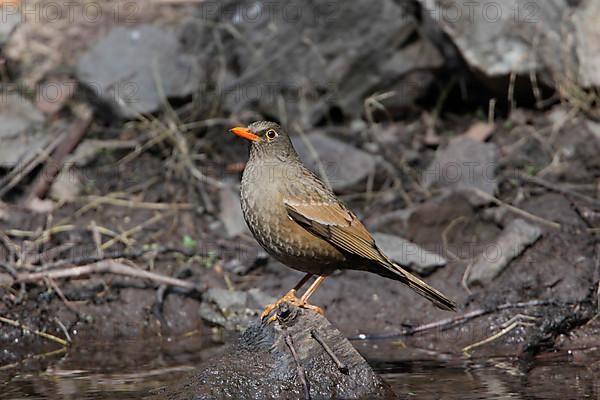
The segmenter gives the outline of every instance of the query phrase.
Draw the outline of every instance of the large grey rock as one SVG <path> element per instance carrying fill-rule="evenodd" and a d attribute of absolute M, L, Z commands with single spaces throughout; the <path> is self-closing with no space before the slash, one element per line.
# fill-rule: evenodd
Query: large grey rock
<path fill-rule="evenodd" d="M 300 136 L 293 136 L 292 141 L 300 157 L 304 164 L 320 177 L 325 178 L 334 190 L 341 190 L 349 188 L 366 179 L 369 175 L 373 173 L 376 167 L 376 162 L 374 157 L 370 154 L 356 148 L 336 139 L 321 133 L 307 134 L 305 138 L 310 144 L 310 148 Z M 318 167 L 320 162 L 321 168 Z"/>
<path fill-rule="evenodd" d="M 437 49 L 421 37 L 415 17 L 399 1 L 387 0 L 374 2 L 366 0 L 354 1 L 315 2 L 310 0 L 257 1 L 253 0 L 227 0 L 219 2 L 211 2 L 200 10 L 197 47 L 200 52 L 207 52 L 214 41 L 213 34 L 202 30 L 208 19 L 231 25 L 236 35 L 224 38 L 224 51 L 229 67 L 223 86 L 218 88 L 227 110 L 235 112 L 252 108 L 266 115 L 285 112 L 288 120 L 307 128 L 334 110 L 353 117 L 364 112 L 364 99 L 376 93 L 395 92 L 386 102 L 386 106 L 409 105 L 426 92 L 433 77 L 433 71 L 444 63 Z M 211 61 L 218 61 L 218 57 L 212 56 Z"/>
<path fill-rule="evenodd" d="M 220 189 L 220 212 L 219 216 L 225 228 L 226 234 L 229 239 L 244 233 L 249 233 L 246 223 L 244 219 L 241 207 L 240 198 L 237 192 L 228 187 Z"/>
<path fill-rule="evenodd" d="M 20 23 L 22 18 L 20 13 L 15 9 L 19 8 L 14 4 L 14 12 L 7 8 L 11 5 L 6 4 L 3 10 L 1 5 L 0 8 L 0 12 L 1 16 L 0 21 L 0 45 L 3 45 L 8 39 L 13 30 Z"/>
<path fill-rule="evenodd" d="M 600 87 L 600 2 L 596 1 L 584 1 L 579 10 L 573 16 L 573 23 L 575 30 L 575 34 L 577 58 L 579 62 L 579 71 L 580 83 L 586 87 Z"/>
<path fill-rule="evenodd" d="M 408 269 L 424 276 L 432 273 L 437 269 L 446 265 L 448 261 L 438 254 L 430 252 L 407 240 L 398 236 L 381 233 L 374 233 L 373 236 L 377 244 L 384 252 L 388 256 L 395 262 Z"/>
<path fill-rule="evenodd" d="M 521 219 L 515 219 L 505 227 L 503 231 L 492 246 L 486 246 L 486 248 L 474 262 L 466 281 L 468 286 L 477 285 L 484 286 L 494 280 L 497 276 L 501 274 L 511 261 L 520 255 L 528 247 L 537 241 L 540 237 L 542 233 L 541 229 Z"/>
<path fill-rule="evenodd" d="M 599 49 L 600 37 L 600 3 L 595 1 L 545 0 L 533 0 L 525 2 L 516 2 L 512 0 L 485 0 L 478 2 L 456 2 L 452 0 L 418 0 L 429 23 L 439 26 L 451 39 L 469 65 L 490 77 L 506 76 L 514 73 L 526 75 L 537 72 L 547 84 L 554 85 L 564 79 L 569 79 L 585 87 L 600 85 Z"/>
<path fill-rule="evenodd" d="M 235 291 L 217 288 L 209 288 L 203 295 L 203 301 L 199 310 L 200 316 L 206 321 L 225 328 L 229 330 L 244 331 L 255 321 L 267 304 L 273 303 L 277 300 L 258 289 L 251 289 L 247 291 Z"/>
<path fill-rule="evenodd" d="M 440 187 L 458 190 L 475 188 L 493 196 L 497 188 L 498 182 L 496 175 L 497 167 L 497 146 L 492 143 L 485 143 L 465 137 L 451 142 L 446 148 L 438 150 L 433 161 L 423 173 L 423 180 L 426 187 Z"/>
<path fill-rule="evenodd" d="M 199 89 L 201 78 L 197 61 L 193 56 L 184 53 L 175 34 L 150 25 L 143 25 L 133 28 L 116 27 L 112 29 L 109 34 L 97 43 L 78 60 L 76 72 L 78 79 L 89 87 L 94 94 L 113 107 L 124 117 L 135 117 L 140 113 L 148 113 L 156 111 L 163 105 L 164 100 L 161 95 L 161 87 L 166 97 L 184 97 L 190 95 Z"/>
<path fill-rule="evenodd" d="M 0 144 L 0 167 L 7 168 L 12 168 L 15 164 L 28 158 L 45 146 L 47 142 L 47 135 L 42 130 L 45 119 L 41 113 L 26 99 L 16 94 L 0 94 L 2 103 L 0 110 Z"/>
<path fill-rule="evenodd" d="M 268 324 L 256 321 L 242 336 L 219 356 L 210 359 L 198 366 L 197 370 L 171 387 L 162 389 L 153 399 L 183 400 L 194 399 L 303 399 L 392 399 L 396 397 L 389 387 L 372 369 L 346 338 L 321 315 L 313 312 L 283 306 L 278 310 L 279 321 Z M 339 368 L 322 346 L 312 335 L 312 330 L 329 347 L 345 368 Z M 295 359 L 289 346 L 290 340 L 299 361 Z M 301 383 L 301 376 L 305 376 L 306 386 Z M 310 396 L 304 395 L 307 388 Z"/>

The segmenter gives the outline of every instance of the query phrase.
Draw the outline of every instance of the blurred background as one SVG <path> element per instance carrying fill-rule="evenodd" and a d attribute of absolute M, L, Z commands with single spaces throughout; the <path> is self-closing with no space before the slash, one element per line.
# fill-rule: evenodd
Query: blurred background
<path fill-rule="evenodd" d="M 0 383 L 0 398 L 139 398 L 149 390 L 172 381 L 212 355 L 255 318 L 262 305 L 291 288 L 301 275 L 269 258 L 248 232 L 239 207 L 239 182 L 248 154 L 248 144 L 227 132 L 229 128 L 264 119 L 280 122 L 289 132 L 304 162 L 325 180 L 375 235 L 384 252 L 457 301 L 461 310 L 454 316 L 438 310 L 397 283 L 369 274 L 346 271 L 328 280 L 312 299 L 400 395 L 421 398 L 594 398 L 600 396 L 599 369 L 600 189 L 600 3 L 593 0 L 526 0 L 236 1 L 168 0 L 129 1 L 0 0 Z"/>

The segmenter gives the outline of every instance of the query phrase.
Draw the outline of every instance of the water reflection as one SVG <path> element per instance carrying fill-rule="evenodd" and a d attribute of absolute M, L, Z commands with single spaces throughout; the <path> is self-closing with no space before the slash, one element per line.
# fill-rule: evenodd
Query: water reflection
<path fill-rule="evenodd" d="M 0 399 L 70 399 L 77 400 L 100 399 L 136 399 L 145 397 L 160 387 L 173 384 L 204 360 L 221 351 L 219 346 L 198 345 L 194 338 L 169 343 L 143 342 L 115 348 L 109 346 L 77 347 L 70 349 L 68 353 L 49 354 L 42 357 L 30 357 L 25 361 L 0 369 Z M 525 374 L 515 367 L 515 361 L 510 359 L 490 359 L 479 362 L 470 360 L 460 359 L 452 361 L 419 361 L 385 362 L 371 361 L 374 367 L 392 387 L 400 398 L 431 399 L 578 399 L 582 398 L 600 399 L 600 391 L 596 376 L 592 369 L 563 360 L 536 364 Z"/>

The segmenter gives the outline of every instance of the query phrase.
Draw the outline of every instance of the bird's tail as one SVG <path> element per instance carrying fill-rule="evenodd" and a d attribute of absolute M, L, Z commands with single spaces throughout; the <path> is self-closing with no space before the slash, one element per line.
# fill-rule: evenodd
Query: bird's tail
<path fill-rule="evenodd" d="M 413 290 L 433 303 L 439 308 L 443 310 L 456 311 L 456 303 L 436 289 L 426 283 L 393 262 L 390 261 L 380 264 L 385 268 L 375 272 L 379 274 L 392 279 L 397 280 L 407 285 Z"/>

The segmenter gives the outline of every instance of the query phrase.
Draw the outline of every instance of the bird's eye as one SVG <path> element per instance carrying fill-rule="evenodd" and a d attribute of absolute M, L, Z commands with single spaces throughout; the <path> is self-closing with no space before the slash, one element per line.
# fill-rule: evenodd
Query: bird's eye
<path fill-rule="evenodd" d="M 269 129 L 266 133 L 265 135 L 267 139 L 271 140 L 275 138 L 277 135 L 277 134 L 273 129 Z"/>

